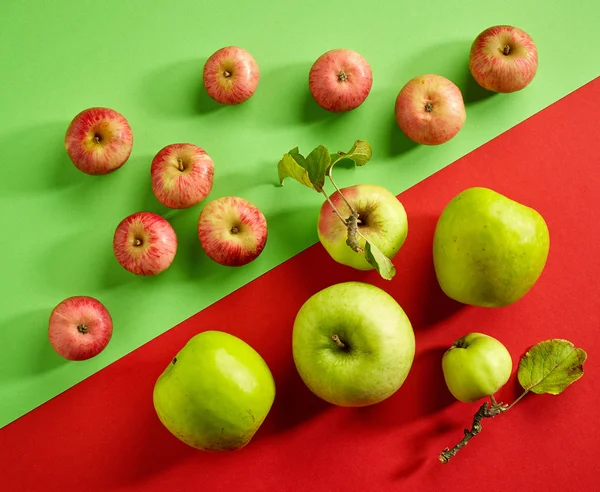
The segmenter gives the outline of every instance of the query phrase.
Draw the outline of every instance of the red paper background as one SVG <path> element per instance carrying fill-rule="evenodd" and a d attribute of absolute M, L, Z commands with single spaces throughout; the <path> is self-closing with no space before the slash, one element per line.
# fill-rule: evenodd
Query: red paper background
<path fill-rule="evenodd" d="M 391 282 L 335 264 L 318 244 L 232 294 L 1 430 L 0 435 L 0 490 L 14 491 L 177 490 L 224 491 L 511 490 L 598 490 L 595 467 L 600 433 L 596 422 L 600 399 L 598 392 L 598 354 L 600 347 L 600 238 L 597 219 L 600 206 L 600 78 L 587 85 L 400 195 L 409 215 L 409 236 L 395 260 L 398 272 Z M 418 351 L 410 375 L 401 389 L 384 403 L 361 409 L 336 408 L 321 401 L 305 388 L 294 369 L 291 351 L 291 328 L 297 310 L 310 295 L 331 284 L 348 280 L 369 281 L 389 291 L 405 309 L 414 325 Z M 519 302 L 503 309 L 465 307 L 446 298 L 438 287 L 432 267 L 431 242 L 436 220 L 447 201 L 469 186 L 487 186 L 539 210 L 546 219 L 552 236 L 548 263 L 537 285 Z M 276 379 L 277 395 L 273 409 L 250 445 L 234 454 L 212 454 L 196 451 L 179 442 L 160 425 L 152 406 L 152 387 L 158 375 L 191 336 L 205 329 L 223 329 L 246 340 L 264 356 Z M 529 395 L 507 414 L 484 422 L 482 433 L 445 466 L 437 461 L 440 450 L 460 440 L 478 405 L 454 402 L 444 384 L 440 364 L 442 353 L 455 339 L 471 331 L 481 331 L 501 339 L 514 357 L 513 377 L 497 396 L 509 403 L 520 393 L 515 373 L 518 360 L 529 346 L 548 338 L 566 338 L 588 352 L 584 377 L 558 396 Z"/>

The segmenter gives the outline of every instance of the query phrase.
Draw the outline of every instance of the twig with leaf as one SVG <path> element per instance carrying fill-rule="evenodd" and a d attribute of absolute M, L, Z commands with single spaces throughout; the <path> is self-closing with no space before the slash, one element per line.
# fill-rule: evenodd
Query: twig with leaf
<path fill-rule="evenodd" d="M 586 351 L 576 347 L 570 342 L 562 339 L 551 339 L 539 343 L 534 346 L 521 358 L 518 368 L 518 380 L 524 391 L 513 403 L 509 405 L 498 403 L 492 394 L 489 402 L 484 402 L 475 415 L 471 429 L 465 429 L 463 439 L 451 449 L 445 448 L 439 456 L 439 460 L 443 463 L 448 463 L 451 458 L 474 437 L 482 431 L 481 421 L 485 418 L 491 418 L 505 413 L 529 393 L 559 395 L 571 384 L 583 376 L 583 365 L 587 357 Z"/>
<path fill-rule="evenodd" d="M 372 148 L 367 140 L 356 140 L 349 152 L 330 153 L 324 145 L 319 145 L 306 157 L 300 154 L 297 147 L 284 154 L 278 165 L 279 184 L 283 185 L 284 180 L 289 177 L 323 195 L 347 229 L 347 237 L 346 244 L 354 251 L 360 254 L 364 254 L 367 262 L 373 266 L 384 279 L 391 280 L 397 271 L 390 259 L 381 252 L 373 242 L 368 240 L 360 231 L 360 219 L 359 214 L 346 199 L 333 179 L 333 169 L 335 164 L 345 159 L 350 159 L 358 166 L 364 166 L 372 157 Z M 350 211 L 350 215 L 345 218 L 334 205 L 324 187 L 327 177 Z M 364 247 L 360 244 L 364 240 Z"/>

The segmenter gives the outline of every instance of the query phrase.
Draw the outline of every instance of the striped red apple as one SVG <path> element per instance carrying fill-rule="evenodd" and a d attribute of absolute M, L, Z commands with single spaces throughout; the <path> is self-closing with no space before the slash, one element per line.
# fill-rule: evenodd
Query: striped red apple
<path fill-rule="evenodd" d="M 261 253 L 265 247 L 268 235 L 268 231 L 266 218 L 258 207 L 244 198 L 233 196 L 225 196 L 208 202 L 201 212 L 198 221 L 198 234 L 201 245 L 207 256 L 217 263 L 227 266 L 243 266 L 255 260 Z"/>
<path fill-rule="evenodd" d="M 73 296 L 65 299 L 55 306 L 50 315 L 48 327 L 48 338 L 53 349 L 62 357 L 68 360 L 77 361 L 86 360 L 94 357 L 104 350 L 112 337 L 113 327 L 112 319 L 108 310 L 98 299 L 90 296 Z"/>
<path fill-rule="evenodd" d="M 116 171 L 128 160 L 132 150 L 133 142 L 133 136 L 131 128 L 126 118 L 118 112 L 110 108 L 100 107 L 92 107 L 82 111 L 75 116 L 67 128 L 64 143 L 67 154 L 77 169 L 87 174 L 94 175 L 103 175 Z"/>
<path fill-rule="evenodd" d="M 214 178 L 214 164 L 211 158 L 202 148 L 190 143 L 175 143 L 166 146 L 159 151 L 154 158 L 151 165 L 151 176 L 153 193 L 159 202 L 168 207 L 176 209 L 188 208 L 199 203 L 207 197 L 212 189 Z"/>
<path fill-rule="evenodd" d="M 156 275 L 166 270 L 172 263 L 176 254 L 178 243 L 176 234 L 170 223 L 164 218 L 152 212 L 136 212 L 123 219 L 116 228 L 113 239 L 113 247 L 115 256 L 120 265 L 131 273 L 142 276 Z"/>

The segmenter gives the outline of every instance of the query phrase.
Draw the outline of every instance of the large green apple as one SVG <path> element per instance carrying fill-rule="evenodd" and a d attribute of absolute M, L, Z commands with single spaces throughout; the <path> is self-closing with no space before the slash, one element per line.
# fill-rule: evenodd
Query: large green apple
<path fill-rule="evenodd" d="M 467 304 L 488 307 L 499 307 L 511 304 L 522 298 L 533 286 L 544 269 L 549 251 L 549 233 L 547 225 L 540 213 L 497 192 L 483 187 L 474 187 L 465 190 L 454 197 L 444 209 L 437 222 L 433 242 L 433 258 L 436 275 L 441 288 L 452 299 Z"/>
<path fill-rule="evenodd" d="M 490 396 L 497 392 L 508 380 L 512 371 L 512 360 L 510 354 L 504 345 L 498 340 L 488 335 L 474 332 L 460 338 L 442 355 L 442 368 L 447 387 L 456 399 L 463 402 L 474 402 L 483 397 Z"/>
<path fill-rule="evenodd" d="M 273 403 L 275 395 L 275 384 L 269 368 L 263 358 L 246 342 L 228 333 L 217 331 L 206 331 L 193 336 L 176 355 L 155 383 L 153 399 L 156 412 L 161 422 L 172 434 L 185 443 L 200 450 L 217 451 L 228 451 L 240 449 L 248 443 L 264 421 Z"/>
<path fill-rule="evenodd" d="M 347 226 L 343 223 L 335 212 L 333 206 L 337 209 L 344 219 L 350 218 L 351 212 L 346 200 L 359 215 L 358 231 L 377 247 L 384 255 L 391 259 L 396 255 L 405 241 L 408 231 L 407 214 L 404 207 L 395 195 L 385 188 L 377 185 L 361 184 L 341 189 L 342 196 L 337 191 L 331 194 L 329 198 L 331 202 L 325 201 L 320 210 L 317 231 L 320 242 L 332 258 L 338 263 L 352 267 L 359 270 L 370 270 L 374 268 L 365 258 L 364 254 L 353 250 L 346 242 L 348 237 Z M 366 240 L 359 235 L 357 239 L 360 247 L 364 249 Z"/>
<path fill-rule="evenodd" d="M 352 281 L 335 284 L 316 293 L 303 304 L 296 316 L 293 328 L 293 358 L 300 376 L 309 389 L 317 396 L 334 405 L 357 407 L 375 404 L 389 397 L 401 387 L 411 368 L 415 352 L 415 337 L 410 321 L 401 307 L 392 296 L 383 290 L 370 284 Z"/>

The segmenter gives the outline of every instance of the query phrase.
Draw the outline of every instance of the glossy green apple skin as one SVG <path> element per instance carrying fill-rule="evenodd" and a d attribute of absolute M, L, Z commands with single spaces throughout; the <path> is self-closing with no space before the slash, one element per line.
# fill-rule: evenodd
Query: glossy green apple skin
<path fill-rule="evenodd" d="M 155 383 L 153 400 L 156 412 L 161 422 L 174 436 L 195 449 L 210 451 L 231 451 L 239 449 L 248 444 L 265 419 L 273 403 L 275 395 L 275 383 L 269 368 L 263 358 L 246 342 L 228 333 L 217 331 L 205 331 L 191 338 L 177 354 Z"/>
<path fill-rule="evenodd" d="M 330 403 L 341 406 L 356 407 L 371 405 L 383 401 L 399 389 L 409 374 L 415 354 L 415 337 L 410 321 L 401 307 L 388 293 L 373 285 L 360 282 L 344 282 L 327 287 L 311 296 L 303 305 L 297 314 L 293 328 L 293 358 L 300 376 L 309 389 L 317 396 Z M 346 347 L 342 349 L 331 339 L 336 334 Z"/>
<path fill-rule="evenodd" d="M 340 190 L 346 199 L 359 214 L 362 223 L 359 227 L 359 231 L 379 248 L 383 254 L 392 260 L 405 242 L 408 232 L 407 214 L 404 207 L 397 197 L 388 190 L 378 185 L 361 184 L 345 188 Z M 329 202 L 325 201 L 320 210 L 317 230 L 320 242 L 332 258 L 339 263 L 356 269 L 365 271 L 375 269 L 372 265 L 367 262 L 363 253 L 355 252 L 346 244 L 347 236 L 347 229 L 336 214 Z M 340 195 L 337 191 L 330 195 L 330 199 L 343 218 L 348 218 L 351 214 L 350 210 Z M 358 243 L 364 249 L 365 239 L 358 237 Z"/>
<path fill-rule="evenodd" d="M 512 360 L 510 354 L 504 345 L 498 340 L 488 335 L 474 332 L 466 335 L 457 340 L 444 354 L 442 358 L 442 368 L 446 384 L 451 393 L 457 400 L 468 403 L 477 401 L 483 397 L 494 395 L 508 380 L 512 371 Z"/>
<path fill-rule="evenodd" d="M 521 299 L 533 286 L 541 275 L 548 257 L 550 240 L 547 224 L 539 212 L 487 188 L 475 187 L 464 190 L 451 200 L 438 219 L 433 239 L 433 258 L 436 275 L 441 289 L 451 298 L 462 303 L 486 307 L 500 307 L 509 305 Z"/>

